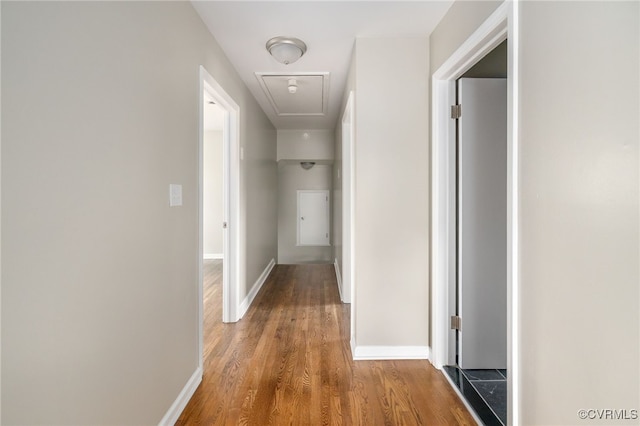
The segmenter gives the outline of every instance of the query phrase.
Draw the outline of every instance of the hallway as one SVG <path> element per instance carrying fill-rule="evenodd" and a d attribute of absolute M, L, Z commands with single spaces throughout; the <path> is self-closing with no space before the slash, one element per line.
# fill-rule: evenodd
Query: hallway
<path fill-rule="evenodd" d="M 349 346 L 349 306 L 340 302 L 333 265 L 277 265 L 244 318 L 236 324 L 221 323 L 220 301 L 221 265 L 219 261 L 206 261 L 204 283 L 204 374 L 202 382 L 176 424 L 181 425 L 203 424 L 210 425 L 279 425 L 288 424 L 311 425 L 335 424 L 374 425 L 412 425 L 475 424 L 441 373 L 424 360 L 386 361 L 352 361 Z"/>

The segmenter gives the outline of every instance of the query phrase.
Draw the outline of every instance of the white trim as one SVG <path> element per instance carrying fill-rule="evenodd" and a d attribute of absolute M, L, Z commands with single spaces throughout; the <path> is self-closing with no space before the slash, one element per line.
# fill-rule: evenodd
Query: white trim
<path fill-rule="evenodd" d="M 352 354 L 352 358 L 355 360 L 356 345 L 355 338 L 352 336 L 350 340 L 350 349 Z M 353 305 L 352 306 L 353 308 Z"/>
<path fill-rule="evenodd" d="M 225 110 L 225 122 L 223 134 L 223 220 L 227 222 L 227 226 L 223 231 L 223 253 L 227 254 L 223 259 L 223 298 L 222 309 L 224 322 L 234 322 L 238 320 L 239 292 L 241 274 L 240 269 L 243 259 L 240 249 L 239 229 L 240 225 L 240 148 L 239 134 L 240 124 L 240 109 L 237 103 L 207 71 L 204 67 L 200 66 L 200 107 L 199 174 L 199 253 L 203 253 L 202 231 L 203 227 L 202 208 L 203 196 L 202 192 L 203 160 L 203 108 L 205 91 L 219 106 Z M 202 338 L 202 262 L 199 258 L 199 292 L 200 338 Z M 202 343 L 198 353 L 202 354 Z"/>
<path fill-rule="evenodd" d="M 342 280 L 337 257 L 334 260 L 334 266 L 336 278 L 337 283 L 340 296 L 340 300 L 345 304 L 342 291 Z"/>
<path fill-rule="evenodd" d="M 224 259 L 224 255 L 221 253 L 206 253 L 203 255 L 203 259 L 206 260 Z"/>
<path fill-rule="evenodd" d="M 519 178 L 520 174 L 519 167 L 519 51 L 520 38 L 519 15 L 519 0 L 514 0 L 508 14 L 508 31 L 509 35 L 508 66 L 508 126 L 508 178 L 507 199 L 508 203 L 507 266 L 507 304 L 508 308 L 507 317 L 508 334 L 507 341 L 508 346 L 507 409 L 509 416 L 508 421 L 513 425 L 520 424 L 521 416 L 520 409 L 521 405 L 520 386 L 521 371 L 520 362 L 520 307 L 519 234 Z"/>
<path fill-rule="evenodd" d="M 354 360 L 391 360 L 414 359 L 430 359 L 430 351 L 428 346 L 356 346 L 353 355 Z"/>
<path fill-rule="evenodd" d="M 174 425 L 189 401 L 195 392 L 202 380 L 202 368 L 198 366 L 181 391 L 176 399 L 159 423 L 159 426 L 167 426 Z"/>
<path fill-rule="evenodd" d="M 256 296 L 266 281 L 273 268 L 275 265 L 275 260 L 272 258 L 266 267 L 258 278 L 249 292 L 246 297 L 241 304 L 239 308 L 239 317 L 238 319 L 242 318 L 247 311 Z"/>
<path fill-rule="evenodd" d="M 355 92 L 350 90 L 341 122 L 342 128 L 342 172 L 343 179 L 342 192 L 343 196 L 342 205 L 342 221 L 343 225 L 342 244 L 342 266 L 344 274 L 344 283 L 346 287 L 343 302 L 351 304 L 350 311 L 350 334 L 352 342 L 352 349 L 355 348 L 356 330 L 355 265 L 355 144 Z M 346 131 L 348 131 L 348 138 L 344 138 Z"/>
<path fill-rule="evenodd" d="M 198 303 L 197 307 L 198 323 L 198 343 L 197 352 L 199 369 L 203 372 L 203 224 L 203 193 L 204 145 L 203 141 L 204 133 L 204 107 L 205 91 L 219 106 L 225 110 L 225 122 L 223 130 L 223 219 L 228 225 L 223 230 L 223 264 L 222 305 L 222 321 L 227 322 L 234 322 L 238 320 L 239 291 L 241 275 L 239 266 L 244 263 L 244 258 L 240 250 L 240 123 L 240 107 L 233 99 L 207 71 L 204 67 L 200 65 L 199 72 L 199 99 L 198 182 L 197 186 L 198 202 L 198 254 L 197 258 L 198 280 Z"/>
<path fill-rule="evenodd" d="M 448 322 L 449 296 L 448 292 L 450 251 L 449 247 L 452 215 L 449 209 L 449 204 L 450 168 L 451 162 L 448 148 L 450 145 L 441 143 L 442 139 L 446 141 L 455 130 L 443 104 L 448 104 L 450 99 L 455 98 L 454 83 L 447 81 L 439 81 L 434 77 L 432 83 L 433 98 L 432 139 L 432 155 L 431 159 L 432 179 L 431 243 L 432 287 L 432 360 L 435 367 L 440 369 L 447 363 L 448 355 Z"/>
<path fill-rule="evenodd" d="M 449 271 L 450 213 L 448 209 L 450 162 L 447 148 L 451 137 L 455 137 L 448 111 L 455 99 L 454 82 L 468 69 L 505 39 L 509 38 L 508 49 L 508 207 L 507 231 L 508 239 L 507 264 L 508 272 L 507 280 L 508 302 L 507 322 L 508 326 L 507 354 L 508 382 L 508 424 L 520 423 L 520 389 L 519 300 L 519 278 L 518 261 L 519 257 L 518 214 L 518 88 L 519 76 L 518 61 L 519 27 L 518 18 L 519 0 L 506 0 L 494 12 L 450 57 L 432 76 L 432 135 L 431 140 L 432 164 L 431 254 L 432 276 L 432 364 L 441 370 L 448 360 L 448 314 L 449 298 L 448 291 Z"/>
<path fill-rule="evenodd" d="M 504 38 L 507 34 L 507 3 L 503 3 L 452 55 L 432 76 L 432 103 L 433 119 L 431 147 L 432 151 L 432 225 L 432 263 L 433 297 L 432 302 L 433 316 L 432 337 L 433 364 L 439 369 L 446 364 L 448 348 L 448 303 L 449 261 L 450 225 L 449 221 L 452 216 L 448 210 L 450 193 L 449 188 L 449 154 L 450 138 L 455 137 L 455 127 L 447 114 L 449 107 L 455 99 L 455 80 L 459 77 L 471 66 L 502 41 L 496 34 L 500 34 Z M 491 27 L 488 23 L 498 27 Z"/>

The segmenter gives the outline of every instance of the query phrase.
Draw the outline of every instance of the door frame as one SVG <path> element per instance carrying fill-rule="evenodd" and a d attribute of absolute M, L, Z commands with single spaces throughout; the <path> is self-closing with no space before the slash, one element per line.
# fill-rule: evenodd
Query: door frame
<path fill-rule="evenodd" d="M 198 349 L 199 367 L 203 368 L 203 195 L 204 147 L 203 143 L 204 131 L 204 97 L 205 91 L 225 112 L 225 121 L 223 133 L 223 220 L 228 225 L 223 230 L 223 274 L 222 297 L 222 322 L 238 322 L 239 308 L 239 276 L 240 254 L 239 233 L 240 215 L 239 192 L 240 162 L 239 149 L 240 143 L 239 138 L 240 108 L 236 103 L 209 73 L 204 67 L 200 65 L 199 116 L 198 171 L 198 288 Z"/>
<path fill-rule="evenodd" d="M 440 370 L 449 362 L 449 283 L 455 272 L 455 246 L 455 211 L 451 212 L 451 197 L 455 197 L 455 187 L 452 175 L 455 171 L 455 158 L 451 150 L 455 145 L 456 132 L 454 120 L 450 119 L 450 106 L 455 104 L 456 96 L 455 82 L 459 77 L 504 40 L 508 38 L 508 86 L 507 129 L 508 133 L 507 176 L 507 357 L 508 380 L 507 401 L 509 424 L 520 424 L 520 396 L 519 291 L 519 222 L 518 207 L 519 203 L 518 134 L 518 88 L 519 80 L 518 57 L 519 33 L 519 1 L 503 2 L 492 14 L 432 75 L 431 200 L 431 233 L 432 321 L 431 325 L 432 343 L 431 363 Z"/>
<path fill-rule="evenodd" d="M 350 90 L 341 121 L 342 143 L 342 266 L 342 287 L 341 292 L 343 303 L 351 303 L 351 336 L 354 336 L 354 313 L 355 309 L 354 296 L 354 282 L 355 284 L 353 263 L 354 253 L 354 216 L 353 212 L 354 202 L 353 198 L 354 190 L 354 138 L 355 132 L 354 119 L 354 92 Z"/>

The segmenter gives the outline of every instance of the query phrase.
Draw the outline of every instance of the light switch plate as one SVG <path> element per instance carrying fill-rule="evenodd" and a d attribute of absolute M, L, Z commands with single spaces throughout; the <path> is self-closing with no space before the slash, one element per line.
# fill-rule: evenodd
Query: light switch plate
<path fill-rule="evenodd" d="M 176 206 L 181 206 L 182 204 L 182 185 L 178 184 L 170 184 L 169 187 L 169 198 L 170 196 L 169 202 L 171 207 Z"/>

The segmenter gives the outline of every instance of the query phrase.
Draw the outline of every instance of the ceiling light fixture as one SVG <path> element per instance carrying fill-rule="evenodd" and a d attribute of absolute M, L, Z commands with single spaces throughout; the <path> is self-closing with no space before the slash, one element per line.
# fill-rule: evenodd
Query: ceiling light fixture
<path fill-rule="evenodd" d="M 296 79 L 292 78 L 288 80 L 288 90 L 290 94 L 294 94 L 296 93 L 298 88 L 297 84 Z"/>
<path fill-rule="evenodd" d="M 308 170 L 312 168 L 316 163 L 311 161 L 304 161 L 299 163 L 304 170 Z"/>
<path fill-rule="evenodd" d="M 297 38 L 280 36 L 270 39 L 266 44 L 266 48 L 273 57 L 279 62 L 286 65 L 296 62 L 301 56 L 305 54 L 307 47 L 305 43 Z"/>

